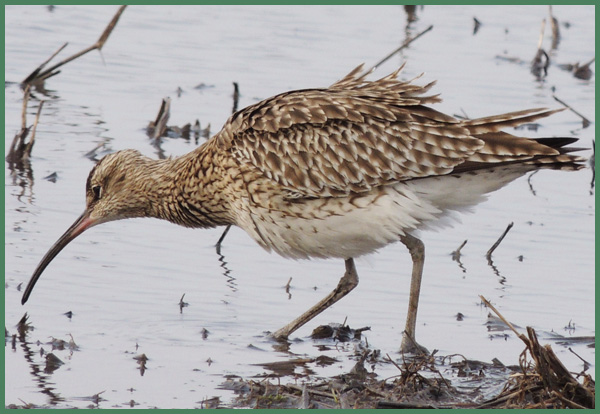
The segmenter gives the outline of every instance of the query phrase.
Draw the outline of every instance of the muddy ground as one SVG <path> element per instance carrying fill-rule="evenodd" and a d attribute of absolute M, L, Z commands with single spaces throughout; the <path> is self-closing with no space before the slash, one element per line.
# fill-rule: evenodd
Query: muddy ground
<path fill-rule="evenodd" d="M 400 363 L 360 342 L 360 332 L 352 340 L 357 342 L 354 367 L 348 372 L 331 378 L 315 379 L 308 375 L 293 383 L 282 384 L 277 373 L 290 375 L 298 366 L 307 368 L 309 363 L 330 364 L 334 361 L 314 359 L 299 359 L 265 366 L 275 374 L 249 380 L 233 376 L 221 386 L 236 392 L 237 396 L 233 403 L 235 408 L 344 408 L 376 408 L 385 409 L 418 408 L 595 408 L 595 383 L 591 376 L 584 371 L 580 373 L 571 373 L 560 362 L 549 345 L 540 345 L 534 330 L 528 327 L 528 337 L 520 335 L 525 345 L 517 366 L 506 366 L 496 358 L 492 364 L 468 359 L 463 355 L 437 355 L 435 350 L 429 355 L 403 355 Z M 376 364 L 393 364 L 399 373 L 391 378 L 380 379 L 372 372 Z M 206 401 L 206 406 L 214 408 L 223 406 L 220 401 Z M 341 327 L 347 334 L 353 335 L 352 329 Z M 333 329 L 333 337 L 342 336 Z"/>
<path fill-rule="evenodd" d="M 295 357 L 288 360 L 261 364 L 266 372 L 253 378 L 244 378 L 234 375 L 227 376 L 219 388 L 232 391 L 235 396 L 229 402 L 217 397 L 201 400 L 197 408 L 310 409 L 349 409 L 376 408 L 381 409 L 524 408 L 595 408 L 595 382 L 587 371 L 590 365 L 583 359 L 583 370 L 578 373 L 569 372 L 555 355 L 550 345 L 540 345 L 534 330 L 527 327 L 527 336 L 514 332 L 524 343 L 524 349 L 520 356 L 518 365 L 507 366 L 496 358 L 490 363 L 469 359 L 463 354 L 441 355 L 435 350 L 428 354 L 403 355 L 398 359 L 370 347 L 360 334 L 369 328 L 353 329 L 345 325 L 325 325 L 313 330 L 312 339 L 319 342 L 322 350 L 342 344 L 353 346 L 354 352 L 349 356 L 355 363 L 351 371 L 327 378 L 318 377 L 311 367 L 332 365 L 339 360 L 327 356 L 311 357 Z M 63 363 L 52 351 L 79 350 L 72 338 L 68 341 L 53 339 L 51 352 L 45 352 L 45 366 L 37 367 L 47 373 L 56 371 Z M 41 346 L 27 342 L 28 333 L 33 329 L 25 315 L 17 326 L 17 333 L 12 334 L 5 329 L 5 344 L 14 348 L 19 345 Z M 375 367 L 393 364 L 398 374 L 384 379 L 375 373 Z M 99 408 L 102 401 L 102 392 L 90 397 L 89 408 Z M 52 408 L 23 402 L 23 404 L 9 404 L 6 408 Z M 136 358 L 142 376 L 146 367 L 147 357 L 143 354 Z M 496 318 L 490 315 L 490 330 L 502 323 L 502 317 Z M 569 341 L 587 341 L 590 347 L 595 347 L 595 338 L 573 338 Z M 135 407 L 136 403 L 132 398 L 130 406 Z M 559 347 L 569 343 L 557 343 Z"/>

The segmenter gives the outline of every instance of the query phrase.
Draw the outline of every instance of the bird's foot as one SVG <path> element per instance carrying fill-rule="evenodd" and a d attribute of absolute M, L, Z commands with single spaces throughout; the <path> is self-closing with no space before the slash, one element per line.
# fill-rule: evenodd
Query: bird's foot
<path fill-rule="evenodd" d="M 423 346 L 417 343 L 415 339 L 404 331 L 400 351 L 400 352 L 406 354 L 412 354 L 417 356 L 422 355 L 430 355 L 429 351 Z"/>

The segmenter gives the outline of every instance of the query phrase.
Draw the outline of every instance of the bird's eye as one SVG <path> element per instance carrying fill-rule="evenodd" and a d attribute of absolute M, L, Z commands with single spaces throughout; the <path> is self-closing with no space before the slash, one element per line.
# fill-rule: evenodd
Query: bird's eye
<path fill-rule="evenodd" d="M 97 185 L 92 187 L 93 195 L 94 193 L 94 198 L 95 200 L 99 200 L 101 198 L 102 188 L 100 185 Z"/>

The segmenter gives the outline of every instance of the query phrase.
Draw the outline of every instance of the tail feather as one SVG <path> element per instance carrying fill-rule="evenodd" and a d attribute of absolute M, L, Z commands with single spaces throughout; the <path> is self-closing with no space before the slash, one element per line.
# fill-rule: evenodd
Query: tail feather
<path fill-rule="evenodd" d="M 554 137 L 550 138 L 532 138 L 538 143 L 558 150 L 560 154 L 564 154 L 574 152 L 589 150 L 589 148 L 579 147 L 565 147 L 568 145 L 577 142 L 578 140 L 577 138 L 569 137 Z"/>
<path fill-rule="evenodd" d="M 455 167 L 452 173 L 459 173 L 514 164 L 518 164 L 563 170 L 578 170 L 585 167 L 587 159 L 581 156 L 570 154 L 587 149 L 586 148 L 566 146 L 579 140 L 577 138 L 567 137 L 545 138 L 536 138 L 530 139 L 510 136 L 511 152 L 498 151 L 497 142 L 501 142 L 505 133 L 500 132 L 479 136 L 485 143 L 484 147 L 461 164 Z"/>
<path fill-rule="evenodd" d="M 540 119 L 551 115 L 557 112 L 564 110 L 564 108 L 549 110 L 546 108 L 535 108 L 515 112 L 463 121 L 462 126 L 466 127 L 473 135 L 492 132 L 497 132 L 508 127 L 514 127 Z"/>

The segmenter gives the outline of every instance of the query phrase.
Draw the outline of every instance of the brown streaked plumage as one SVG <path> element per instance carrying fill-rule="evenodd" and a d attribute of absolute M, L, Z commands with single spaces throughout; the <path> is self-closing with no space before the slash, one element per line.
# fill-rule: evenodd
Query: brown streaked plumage
<path fill-rule="evenodd" d="M 233 114 L 219 133 L 194 151 L 173 159 L 153 160 L 132 149 L 105 156 L 91 171 L 86 184 L 86 211 L 50 249 L 36 269 L 24 292 L 22 303 L 26 302 L 42 272 L 64 246 L 88 228 L 107 221 L 137 217 L 154 217 L 185 226 L 202 228 L 237 224 L 264 248 L 292 258 L 336 257 L 345 259 L 346 272 L 333 292 L 298 318 L 274 333 L 275 337 L 284 338 L 351 291 L 359 282 L 353 258 L 399 240 L 409 248 L 413 261 L 408 316 L 402 342 L 403 351 L 420 349 L 414 340 L 417 308 L 424 260 L 424 244 L 412 234 L 414 230 L 439 221 L 452 211 L 467 208 L 481 201 L 484 196 L 529 171 L 544 167 L 569 170 L 582 168 L 583 159 L 568 153 L 577 149 L 564 147 L 577 140 L 572 138 L 519 138 L 501 130 L 552 115 L 552 110 L 534 109 L 470 120 L 459 120 L 426 106 L 440 101 L 437 95 L 425 95 L 435 82 L 423 86 L 397 80 L 399 70 L 377 81 L 367 81 L 360 66 L 328 88 L 292 91 L 269 98 Z"/>

